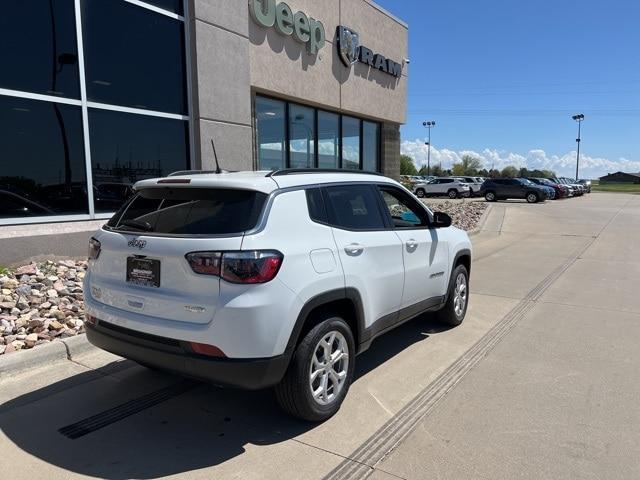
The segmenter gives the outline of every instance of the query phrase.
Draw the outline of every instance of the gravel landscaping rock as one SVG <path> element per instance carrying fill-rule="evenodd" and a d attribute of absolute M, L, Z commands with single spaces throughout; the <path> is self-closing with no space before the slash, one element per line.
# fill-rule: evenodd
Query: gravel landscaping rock
<path fill-rule="evenodd" d="M 82 289 L 82 283 L 87 265 L 86 261 L 61 260 L 57 262 L 49 261 L 21 266 L 12 272 L 0 274 L 0 355 L 6 355 L 21 350 L 35 348 L 58 338 L 69 338 L 84 332 L 84 307 Z"/>
<path fill-rule="evenodd" d="M 458 201 L 432 202 L 428 200 L 422 200 L 431 210 L 446 213 L 452 217 L 453 225 L 463 230 L 468 231 L 472 230 L 477 227 L 482 216 L 488 205 L 483 201 L 464 200 Z"/>

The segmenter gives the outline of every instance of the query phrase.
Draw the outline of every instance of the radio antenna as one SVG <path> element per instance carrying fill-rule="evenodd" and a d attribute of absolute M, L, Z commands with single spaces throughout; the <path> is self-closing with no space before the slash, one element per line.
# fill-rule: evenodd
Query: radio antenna
<path fill-rule="evenodd" d="M 223 172 L 222 171 L 219 164 L 214 142 L 212 138 L 211 137 L 211 142 L 213 150 L 216 167 L 215 173 L 217 174 L 221 174 Z"/>

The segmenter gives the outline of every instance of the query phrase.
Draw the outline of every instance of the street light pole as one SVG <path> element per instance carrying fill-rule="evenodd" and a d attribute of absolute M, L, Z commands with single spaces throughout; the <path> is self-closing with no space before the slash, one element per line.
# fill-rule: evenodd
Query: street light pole
<path fill-rule="evenodd" d="M 428 128 L 428 142 L 425 143 L 428 147 L 428 153 L 427 172 L 427 176 L 430 176 L 430 161 L 431 139 L 431 128 L 435 127 L 437 122 L 433 121 L 426 121 L 422 123 L 424 127 Z"/>
<path fill-rule="evenodd" d="M 579 167 L 580 155 L 581 133 L 581 124 L 585 117 L 584 114 L 579 114 L 572 116 L 573 120 L 578 122 L 578 138 L 576 139 L 577 145 L 577 150 L 576 171 L 576 183 L 579 179 Z"/>

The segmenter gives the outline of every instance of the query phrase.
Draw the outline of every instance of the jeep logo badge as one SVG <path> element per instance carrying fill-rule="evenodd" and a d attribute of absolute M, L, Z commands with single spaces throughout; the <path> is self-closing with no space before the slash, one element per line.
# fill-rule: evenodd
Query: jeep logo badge
<path fill-rule="evenodd" d="M 302 11 L 294 13 L 290 6 L 284 2 L 276 4 L 276 0 L 249 0 L 249 10 L 252 18 L 259 25 L 266 28 L 274 28 L 280 34 L 284 36 L 291 36 L 297 41 L 307 45 L 308 52 L 312 55 L 316 55 L 320 49 L 324 47 L 326 39 L 324 25 L 320 21 L 308 16 Z"/>
<path fill-rule="evenodd" d="M 143 240 L 133 239 L 128 242 L 128 246 L 134 248 L 142 249 L 146 247 L 147 243 L 145 240 Z"/>
<path fill-rule="evenodd" d="M 340 57 L 345 66 L 349 67 L 358 61 L 360 53 L 359 35 L 351 29 L 343 26 L 339 26 L 337 35 L 338 45 L 338 49 Z"/>

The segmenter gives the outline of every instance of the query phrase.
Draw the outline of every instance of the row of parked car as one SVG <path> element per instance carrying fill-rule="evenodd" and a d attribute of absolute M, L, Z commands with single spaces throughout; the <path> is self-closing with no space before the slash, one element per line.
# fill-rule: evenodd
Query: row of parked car
<path fill-rule="evenodd" d="M 575 180 L 563 177 L 555 178 L 492 178 L 486 179 L 482 177 L 435 177 L 421 181 L 416 181 L 413 185 L 413 191 L 415 195 L 421 198 L 429 196 L 447 196 L 451 199 L 465 197 L 483 196 L 489 202 L 511 199 L 524 199 L 530 203 L 536 203 L 541 201 L 580 196 L 591 192 L 591 182 L 587 180 Z"/>

